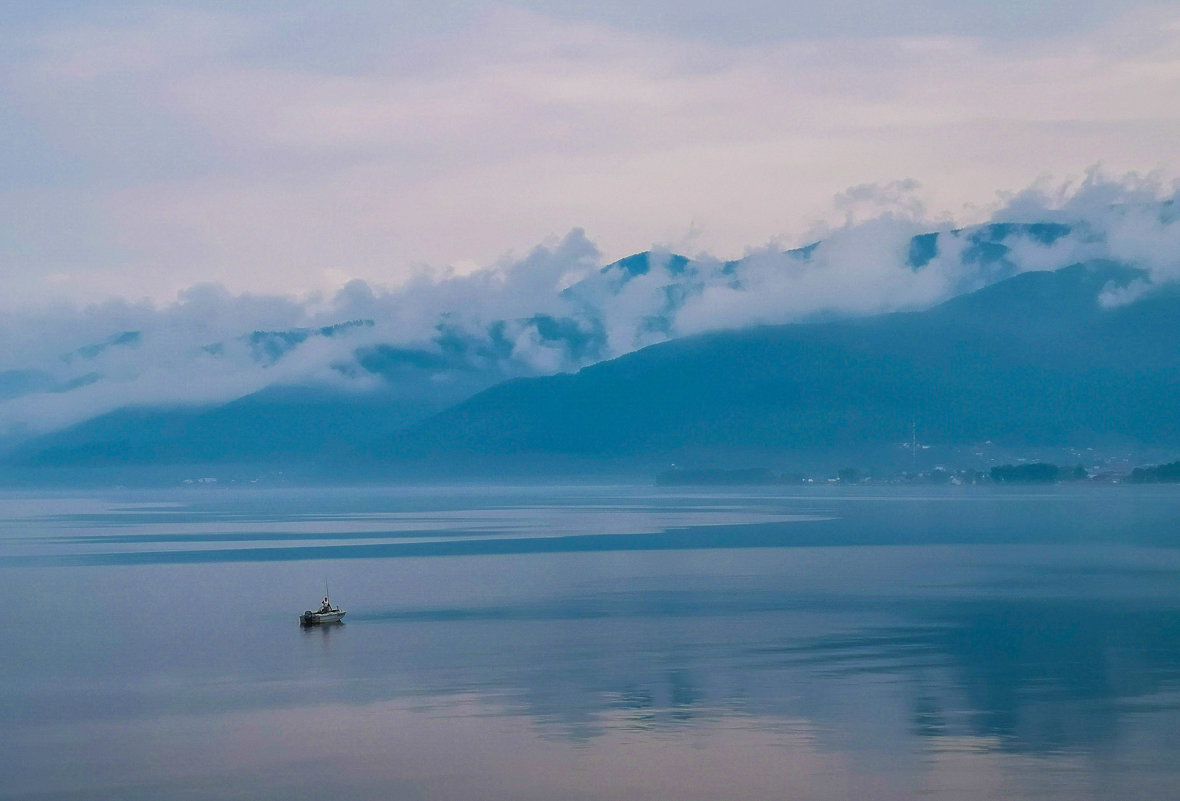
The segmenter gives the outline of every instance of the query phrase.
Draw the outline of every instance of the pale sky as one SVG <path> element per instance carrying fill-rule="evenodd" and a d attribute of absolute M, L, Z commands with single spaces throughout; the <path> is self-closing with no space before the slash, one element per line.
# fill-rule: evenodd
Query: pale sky
<path fill-rule="evenodd" d="M 353 277 L 392 287 L 425 269 L 469 271 L 582 228 L 605 262 L 655 245 L 727 258 L 771 242 L 799 245 L 822 224 L 886 209 L 936 222 L 968 223 L 986 217 L 1003 196 L 1040 181 L 1069 181 L 1097 164 L 1108 174 L 1159 172 L 1167 182 L 1180 173 L 1180 3 L 853 0 L 705 3 L 691 0 L 361 2 L 47 2 L 0 5 L 0 310 L 62 301 L 87 305 L 111 296 L 167 302 L 192 284 L 219 283 L 233 293 L 330 293 Z"/>

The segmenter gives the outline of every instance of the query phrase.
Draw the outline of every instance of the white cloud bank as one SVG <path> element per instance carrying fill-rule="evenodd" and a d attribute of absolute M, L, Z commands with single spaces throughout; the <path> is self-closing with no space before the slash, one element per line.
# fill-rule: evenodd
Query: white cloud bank
<path fill-rule="evenodd" d="M 643 263 L 602 269 L 605 257 L 580 229 L 539 246 L 526 255 L 467 272 L 422 270 L 396 287 L 354 279 L 332 295 L 243 295 L 209 284 L 188 288 L 169 303 L 110 301 L 97 305 L 13 312 L 0 320 L 0 432 L 8 435 L 53 429 L 126 405 L 205 403 L 229 400 L 275 384 L 324 384 L 358 391 L 377 388 L 394 396 L 451 400 L 504 377 L 570 370 L 674 337 L 727 328 L 922 308 L 1021 271 L 1051 269 L 1100 258 L 1144 269 L 1144 280 L 1127 288 L 1112 288 L 1101 299 L 1108 305 L 1127 304 L 1158 285 L 1180 281 L 1180 215 L 1177 187 L 1158 176 L 1107 179 L 1095 170 L 1073 184 L 1042 183 L 1005 197 L 988 225 L 959 230 L 949 221 L 927 219 L 914 181 L 859 186 L 841 196 L 842 224 L 815 231 L 818 243 L 800 253 L 764 246 L 736 262 L 655 252 Z M 358 320 L 370 322 L 321 332 L 326 327 Z M 1031 229 L 1005 223 L 1040 224 Z"/>
<path fill-rule="evenodd" d="M 1174 177 L 1180 172 L 1180 15 L 1174 5 L 1053 0 L 1039 4 L 884 0 L 848 23 L 853 2 L 743 0 L 732 14 L 702 0 L 649 3 L 450 0 L 425 16 L 411 3 L 258 2 L 236 9 L 204 2 L 115 3 L 13 8 L 0 31 L 0 285 L 0 435 L 57 427 L 127 404 L 229 400 L 272 384 L 313 382 L 446 397 L 501 376 L 572 369 L 674 336 L 726 327 L 922 307 L 1018 270 L 1048 269 L 1091 257 L 1122 260 L 1149 270 L 1149 282 L 1105 295 L 1115 305 L 1180 276 Z M 1007 237 L 1004 260 L 979 260 L 970 237 L 946 232 L 990 220 L 1068 223 L 1069 237 Z M 661 254 L 643 275 L 597 270 L 656 241 Z M 281 358 L 266 358 L 252 331 L 313 331 L 288 343 Z M 908 264 L 913 235 L 942 230 L 936 253 L 917 271 Z M 1148 176 L 1056 183 L 1039 175 L 1078 175 L 1099 162 L 1113 176 L 1137 170 Z M 377 347 L 398 368 L 381 375 L 357 365 L 358 352 Z M 374 322 L 327 337 L 314 330 L 358 318 Z M 822 239 L 806 260 L 781 252 Z M 1031 188 L 979 206 L 971 204 L 1036 180 Z M 546 243 L 523 255 L 511 251 L 530 241 Z"/>

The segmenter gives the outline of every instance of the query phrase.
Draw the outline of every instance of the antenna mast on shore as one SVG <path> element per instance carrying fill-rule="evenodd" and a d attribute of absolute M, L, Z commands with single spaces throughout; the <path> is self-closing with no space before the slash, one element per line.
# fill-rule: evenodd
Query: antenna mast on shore
<path fill-rule="evenodd" d="M 911 473 L 913 476 L 917 476 L 916 465 L 917 442 L 916 440 L 916 417 L 912 417 L 911 422 Z"/>

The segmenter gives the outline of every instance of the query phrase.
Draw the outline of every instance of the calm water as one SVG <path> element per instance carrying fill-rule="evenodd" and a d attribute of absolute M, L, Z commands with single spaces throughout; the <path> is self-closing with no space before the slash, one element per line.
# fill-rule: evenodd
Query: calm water
<path fill-rule="evenodd" d="M 1025 491 L 824 488 L 694 492 L 615 487 L 433 488 L 340 490 L 181 489 L 165 492 L 0 494 L 0 582 L 5 598 L 0 665 L 0 798 L 43 799 L 1113 799 L 1174 797 L 1180 773 L 1180 488 L 1064 487 Z M 317 603 L 326 580 L 348 615 L 343 625 L 302 631 L 296 615 Z"/>

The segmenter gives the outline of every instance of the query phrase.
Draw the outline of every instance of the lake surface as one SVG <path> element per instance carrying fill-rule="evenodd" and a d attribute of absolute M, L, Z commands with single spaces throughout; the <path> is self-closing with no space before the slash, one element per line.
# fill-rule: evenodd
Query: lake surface
<path fill-rule="evenodd" d="M 1059 487 L 1041 489 L 790 488 L 694 490 L 641 487 L 456 487 L 291 489 L 187 488 L 165 491 L 0 493 L 0 582 L 5 598 L 0 651 L 0 799 L 1115 799 L 1172 797 L 1180 777 L 1180 487 Z M 317 605 L 325 584 L 348 615 L 344 624 L 301 630 L 296 616 Z"/>

